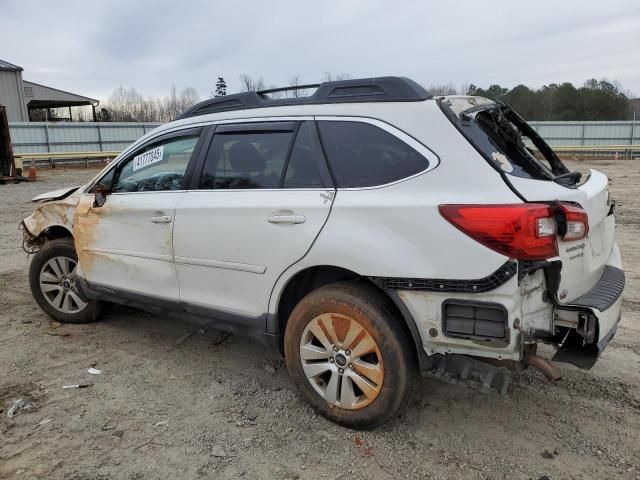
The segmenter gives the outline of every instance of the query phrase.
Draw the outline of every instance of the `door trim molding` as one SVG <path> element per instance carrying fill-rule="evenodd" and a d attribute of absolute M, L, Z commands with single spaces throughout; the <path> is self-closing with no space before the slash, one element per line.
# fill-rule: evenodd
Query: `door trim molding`
<path fill-rule="evenodd" d="M 199 258 L 193 257 L 189 257 L 175 256 L 175 263 L 177 264 L 201 266 L 231 270 L 241 271 L 258 274 L 264 274 L 266 271 L 266 267 L 257 265 L 234 262 Z"/>
<path fill-rule="evenodd" d="M 162 261 L 171 262 L 174 260 L 171 254 L 161 254 L 146 252 L 134 251 L 118 249 L 96 248 L 83 248 L 82 251 L 85 252 L 102 254 L 133 257 L 140 258 L 144 258 Z"/>

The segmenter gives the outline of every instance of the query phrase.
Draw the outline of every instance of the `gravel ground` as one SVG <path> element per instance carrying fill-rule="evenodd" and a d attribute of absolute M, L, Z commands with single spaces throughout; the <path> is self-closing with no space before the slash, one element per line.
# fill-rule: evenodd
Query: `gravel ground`
<path fill-rule="evenodd" d="M 73 326 L 51 323 L 31 299 L 27 279 L 29 259 L 18 246 L 17 223 L 34 209 L 29 199 L 39 193 L 80 183 L 96 172 L 89 170 L 42 170 L 36 183 L 0 186 L 0 340 L 0 478 L 129 479 L 182 478 L 300 478 L 538 479 L 640 478 L 640 255 L 637 239 L 640 229 L 640 196 L 636 193 L 640 177 L 638 163 L 598 163 L 594 166 L 610 175 L 613 195 L 618 201 L 618 236 L 627 272 L 623 319 L 617 335 L 591 372 L 560 364 L 564 379 L 552 386 L 534 369 L 515 377 L 508 399 L 482 395 L 471 390 L 421 379 L 409 410 L 399 418 L 372 432 L 356 432 L 341 428 L 314 414 L 296 394 L 279 357 L 244 339 L 212 331 L 193 335 L 178 345 L 176 341 L 192 329 L 188 325 L 117 306 L 98 324 Z M 15 399 L 29 399 L 31 406 L 8 419 L 7 414 Z M 62 384 L 92 383 L 91 388 L 64 390 Z M 94 377 L 86 372 L 93 364 L 104 373 Z"/>

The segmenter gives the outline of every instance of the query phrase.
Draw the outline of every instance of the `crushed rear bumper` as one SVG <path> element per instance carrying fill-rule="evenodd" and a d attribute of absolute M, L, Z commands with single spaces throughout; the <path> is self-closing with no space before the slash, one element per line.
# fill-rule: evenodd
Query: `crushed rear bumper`
<path fill-rule="evenodd" d="M 622 267 L 617 246 L 613 251 L 611 261 L 605 268 L 597 284 L 588 292 L 566 305 L 557 306 L 556 312 L 585 312 L 578 316 L 578 327 L 569 333 L 553 358 L 554 361 L 569 363 L 585 369 L 591 368 L 600 354 L 606 347 L 616 333 L 621 317 L 622 294 L 625 284 L 625 274 Z"/>

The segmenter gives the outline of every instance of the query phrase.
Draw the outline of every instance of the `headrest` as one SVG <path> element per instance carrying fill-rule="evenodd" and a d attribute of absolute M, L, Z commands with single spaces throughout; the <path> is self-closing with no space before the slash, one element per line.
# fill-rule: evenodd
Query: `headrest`
<path fill-rule="evenodd" d="M 234 170 L 240 172 L 263 172 L 266 167 L 266 163 L 262 155 L 251 143 L 239 141 L 232 145 L 228 153 L 229 163 Z"/>

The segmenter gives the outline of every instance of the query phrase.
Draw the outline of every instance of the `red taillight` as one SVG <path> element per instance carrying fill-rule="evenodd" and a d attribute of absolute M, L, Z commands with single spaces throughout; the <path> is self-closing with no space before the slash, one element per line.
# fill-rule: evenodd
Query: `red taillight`
<path fill-rule="evenodd" d="M 589 229 L 588 218 L 586 212 L 579 207 L 571 204 L 561 203 L 558 206 L 562 213 L 565 225 L 563 229 L 562 241 L 574 241 L 582 239 L 586 237 Z"/>
<path fill-rule="evenodd" d="M 463 232 L 489 248 L 512 258 L 526 260 L 537 260 L 550 258 L 558 255 L 558 248 L 556 238 L 557 231 L 552 208 L 544 204 L 503 204 L 499 205 L 440 205 L 439 210 L 442 216 Z"/>

